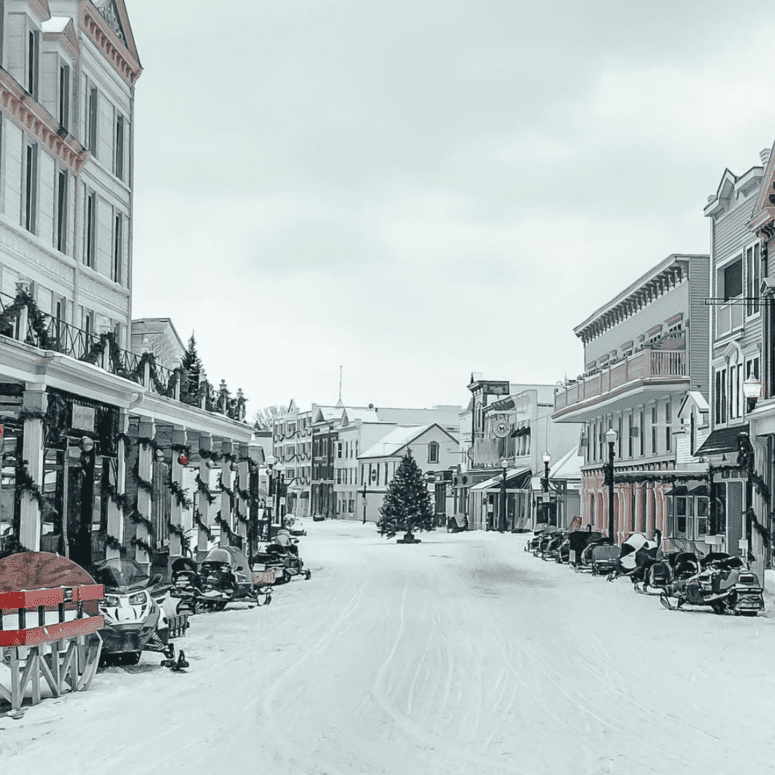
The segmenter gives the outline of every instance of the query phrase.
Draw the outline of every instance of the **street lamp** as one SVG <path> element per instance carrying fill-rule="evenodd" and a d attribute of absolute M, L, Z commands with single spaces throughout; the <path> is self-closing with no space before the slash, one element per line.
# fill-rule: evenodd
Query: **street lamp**
<path fill-rule="evenodd" d="M 367 501 L 367 484 L 364 480 L 363 487 L 362 496 L 363 514 L 362 523 L 366 525 Z"/>
<path fill-rule="evenodd" d="M 750 412 L 754 410 L 757 402 L 761 395 L 762 386 L 760 380 L 758 379 L 752 374 L 742 384 L 743 394 L 746 399 L 747 405 L 746 411 Z"/>
<path fill-rule="evenodd" d="M 544 478 L 542 482 L 542 488 L 544 493 L 548 493 L 549 489 L 549 466 L 551 459 L 551 455 L 546 451 L 543 456 L 544 470 Z"/>
<path fill-rule="evenodd" d="M 500 518 L 500 532 L 505 531 L 506 521 L 506 482 L 508 463 L 507 459 L 503 458 L 501 461 L 502 474 L 501 491 Z"/>
<path fill-rule="evenodd" d="M 614 446 L 617 440 L 618 436 L 617 432 L 611 427 L 605 434 L 605 438 L 608 443 L 609 451 L 609 459 L 606 474 L 606 478 L 609 488 L 609 540 L 612 545 L 615 545 L 614 532 L 614 451 Z"/>

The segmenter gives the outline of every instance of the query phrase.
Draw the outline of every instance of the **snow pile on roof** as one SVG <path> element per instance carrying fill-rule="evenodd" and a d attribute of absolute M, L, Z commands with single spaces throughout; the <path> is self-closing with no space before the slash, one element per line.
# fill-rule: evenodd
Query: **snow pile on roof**
<path fill-rule="evenodd" d="M 358 456 L 358 459 L 390 456 L 396 454 L 405 446 L 428 430 L 433 425 L 424 425 L 420 426 L 415 426 L 395 428 L 378 442 L 374 443 L 371 447 L 362 454 Z"/>
<path fill-rule="evenodd" d="M 555 465 L 550 468 L 550 479 L 581 479 L 581 468 L 584 464 L 584 457 L 578 454 L 578 445 L 563 456 Z"/>
<path fill-rule="evenodd" d="M 71 20 L 70 17 L 53 17 L 42 23 L 41 28 L 44 33 L 63 33 Z"/>

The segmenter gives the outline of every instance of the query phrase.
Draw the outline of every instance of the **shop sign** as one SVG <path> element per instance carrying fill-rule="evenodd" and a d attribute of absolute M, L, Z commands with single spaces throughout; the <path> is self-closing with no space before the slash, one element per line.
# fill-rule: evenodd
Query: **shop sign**
<path fill-rule="evenodd" d="M 72 402 L 72 419 L 71 424 L 72 428 L 83 431 L 94 432 L 95 428 L 95 408 Z"/>

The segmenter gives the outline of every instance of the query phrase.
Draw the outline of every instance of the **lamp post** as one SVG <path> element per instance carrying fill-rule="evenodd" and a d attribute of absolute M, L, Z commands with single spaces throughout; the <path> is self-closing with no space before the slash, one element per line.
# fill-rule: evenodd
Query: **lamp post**
<path fill-rule="evenodd" d="M 617 440 L 618 436 L 617 432 L 611 427 L 605 434 L 605 438 L 608 443 L 609 453 L 609 457 L 606 474 L 606 478 L 609 488 L 609 496 L 608 500 L 609 510 L 609 524 L 608 528 L 609 536 L 609 540 L 612 545 L 615 544 L 614 531 L 614 483 L 614 446 Z"/>
<path fill-rule="evenodd" d="M 506 524 L 506 483 L 508 463 L 507 458 L 502 458 L 501 463 L 502 472 L 501 491 L 500 516 L 499 523 L 500 523 L 499 530 L 500 532 L 504 532 Z"/>
<path fill-rule="evenodd" d="M 363 515 L 362 519 L 362 523 L 366 525 L 367 501 L 367 485 L 365 480 L 363 484 L 362 497 Z"/>
<path fill-rule="evenodd" d="M 542 460 L 544 465 L 544 476 L 541 482 L 542 487 L 542 491 L 544 495 L 543 500 L 543 506 L 545 513 L 547 524 L 552 524 L 551 515 L 551 504 L 548 497 L 549 489 L 549 465 L 551 460 L 551 456 L 548 451 L 544 453 Z"/>
<path fill-rule="evenodd" d="M 275 513 L 279 514 L 280 504 L 280 480 L 281 472 L 275 468 L 278 459 L 271 455 L 266 458 L 266 463 L 269 469 L 270 489 L 270 496 L 274 496 L 269 501 L 274 504 L 268 508 L 269 513 L 267 519 L 267 542 L 271 541 L 272 524 L 272 520 Z"/>

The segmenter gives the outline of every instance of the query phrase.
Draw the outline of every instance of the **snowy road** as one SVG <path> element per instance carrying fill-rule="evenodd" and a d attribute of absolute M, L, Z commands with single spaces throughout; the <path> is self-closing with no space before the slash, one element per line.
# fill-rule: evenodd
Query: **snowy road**
<path fill-rule="evenodd" d="M 379 538 L 370 524 L 332 522 L 307 525 L 310 532 L 299 547 L 314 576 L 279 589 L 270 607 L 197 616 L 183 644 L 192 665 L 188 674 L 171 674 L 147 654 L 139 666 L 101 671 L 88 692 L 42 703 L 17 720 L 0 717 L 0 772 L 20 773 L 134 772 L 348 774 L 474 773 L 616 775 L 775 772 L 775 628 L 769 614 L 752 619 L 663 610 L 655 597 L 636 595 L 626 580 L 611 584 L 523 553 L 524 536 L 474 533 L 424 535 L 422 545 L 400 546 Z"/>

